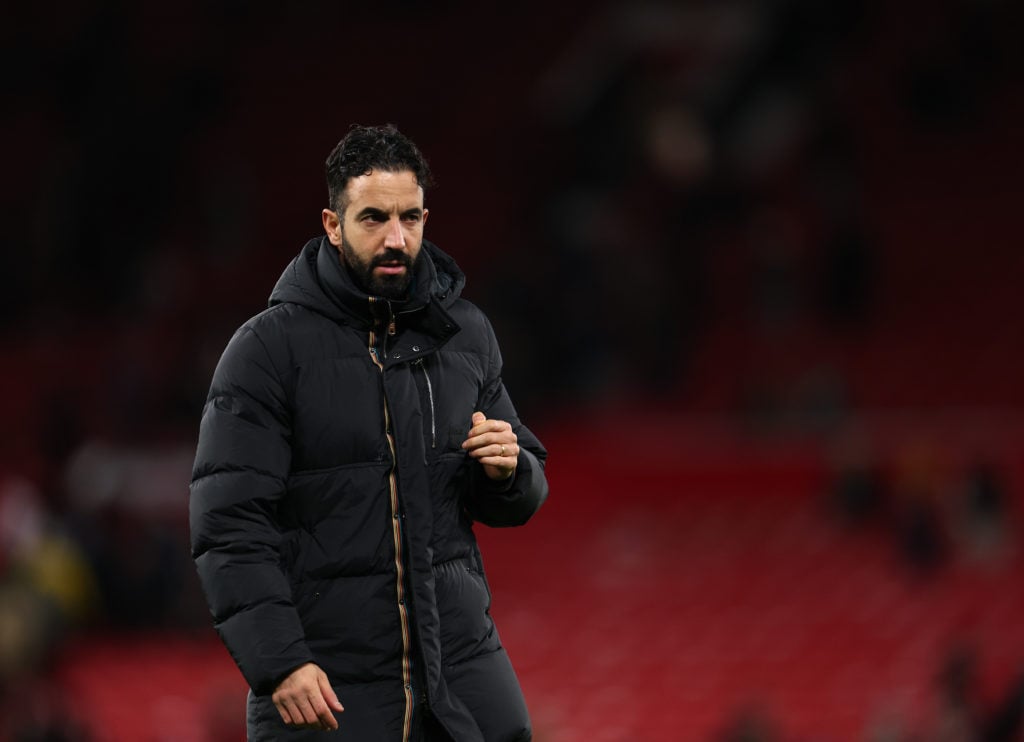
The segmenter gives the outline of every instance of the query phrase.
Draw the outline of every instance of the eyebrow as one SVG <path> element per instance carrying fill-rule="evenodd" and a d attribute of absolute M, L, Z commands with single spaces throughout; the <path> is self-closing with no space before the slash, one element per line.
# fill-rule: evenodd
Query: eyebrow
<path fill-rule="evenodd" d="M 376 207 L 368 206 L 360 210 L 356 215 L 357 220 L 367 216 L 372 216 L 387 217 L 389 212 Z M 416 207 L 400 211 L 400 217 L 415 215 L 420 217 L 423 213 L 423 209 Z"/>

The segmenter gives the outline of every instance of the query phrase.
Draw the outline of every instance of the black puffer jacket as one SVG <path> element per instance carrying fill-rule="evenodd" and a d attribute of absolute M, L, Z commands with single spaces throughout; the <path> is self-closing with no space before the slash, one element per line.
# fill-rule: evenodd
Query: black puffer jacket
<path fill-rule="evenodd" d="M 480 310 L 459 296 L 465 278 L 453 260 L 427 241 L 410 300 L 401 304 L 371 298 L 355 287 L 326 237 L 309 241 L 275 286 L 268 309 L 244 324 L 230 341 L 216 369 L 203 416 L 191 486 L 190 515 L 192 550 L 217 629 L 250 686 L 249 727 L 251 738 L 279 739 L 283 729 L 269 697 L 278 681 L 304 662 L 315 662 L 325 670 L 346 710 L 337 717 L 347 740 L 402 740 L 425 703 L 457 742 L 528 738 L 529 722 L 516 681 L 489 614 L 490 595 L 471 522 L 496 526 L 520 525 L 530 518 L 547 496 L 543 446 L 520 421 L 500 379 L 501 357 L 491 326 Z M 522 449 L 512 484 L 494 485 L 461 449 L 474 411 L 511 422 Z"/>

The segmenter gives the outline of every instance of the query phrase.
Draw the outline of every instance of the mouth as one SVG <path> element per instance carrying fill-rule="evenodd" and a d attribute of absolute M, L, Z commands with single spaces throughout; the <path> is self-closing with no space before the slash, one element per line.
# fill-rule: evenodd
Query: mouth
<path fill-rule="evenodd" d="M 374 269 L 374 271 L 384 275 L 400 275 L 406 271 L 406 267 L 404 263 L 398 262 L 385 262 L 377 265 Z"/>

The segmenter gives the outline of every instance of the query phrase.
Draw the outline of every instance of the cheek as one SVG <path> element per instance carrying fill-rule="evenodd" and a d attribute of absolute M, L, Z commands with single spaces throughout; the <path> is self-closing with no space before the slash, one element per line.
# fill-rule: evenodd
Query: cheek
<path fill-rule="evenodd" d="M 414 247 L 415 252 L 418 252 L 422 243 L 423 237 L 423 231 L 422 224 L 415 227 L 411 228 L 405 230 L 405 237 L 407 244 Z"/>
<path fill-rule="evenodd" d="M 345 237 L 352 252 L 364 257 L 373 253 L 376 238 L 373 234 L 369 234 L 366 230 L 357 227 L 345 232 Z"/>

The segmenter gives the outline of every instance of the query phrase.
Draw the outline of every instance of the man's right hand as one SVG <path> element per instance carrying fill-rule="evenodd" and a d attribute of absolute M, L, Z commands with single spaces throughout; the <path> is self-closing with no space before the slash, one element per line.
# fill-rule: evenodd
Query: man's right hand
<path fill-rule="evenodd" d="M 285 724 L 300 728 L 328 731 L 338 729 L 339 725 L 332 712 L 340 712 L 345 711 L 333 690 L 325 673 L 316 664 L 308 663 L 296 669 L 279 684 L 273 694 L 272 699 Z"/>

